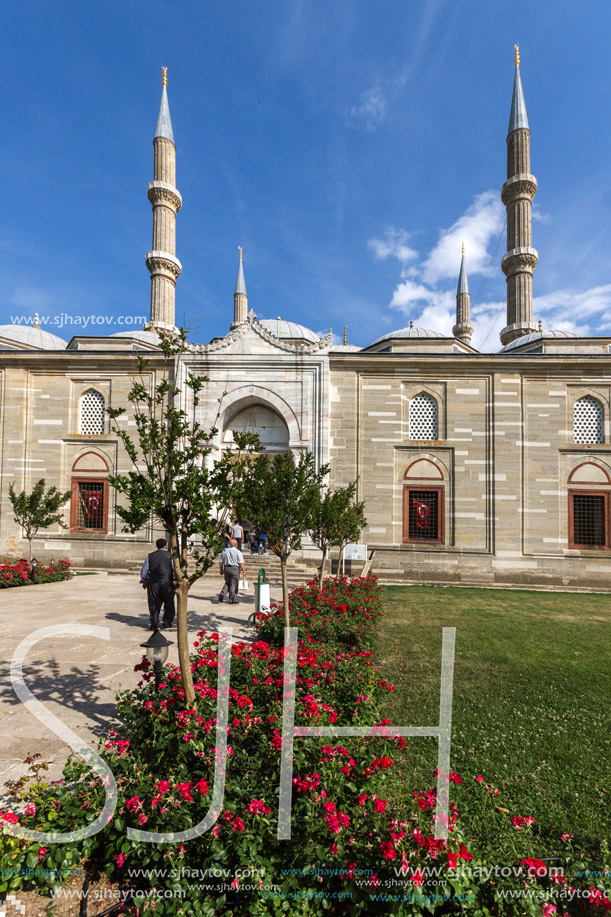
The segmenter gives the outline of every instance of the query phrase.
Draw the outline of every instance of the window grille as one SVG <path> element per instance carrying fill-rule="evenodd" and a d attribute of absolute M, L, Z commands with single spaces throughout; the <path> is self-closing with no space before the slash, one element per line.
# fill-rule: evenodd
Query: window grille
<path fill-rule="evenodd" d="M 419 394 L 410 401 L 409 412 L 409 438 L 421 440 L 438 440 L 438 420 L 437 403 L 434 398 L 426 394 Z"/>
<path fill-rule="evenodd" d="M 439 540 L 439 491 L 410 490 L 408 497 L 408 531 L 409 539 L 426 540 Z"/>
<path fill-rule="evenodd" d="M 94 435 L 103 434 L 105 430 L 105 399 L 100 393 L 94 390 L 89 390 L 83 396 L 81 400 L 80 411 L 80 418 L 79 433 L 85 435 Z"/>
<path fill-rule="evenodd" d="M 591 396 L 586 396 L 575 402 L 573 413 L 573 434 L 575 443 L 603 443 L 603 411 L 601 403 Z"/>
<path fill-rule="evenodd" d="M 78 485 L 78 503 L 76 524 L 78 529 L 87 529 L 104 530 L 104 482 L 98 481 L 80 481 Z"/>
<path fill-rule="evenodd" d="M 574 493 L 572 497 L 573 503 L 573 542 L 575 546 L 596 547 L 607 547 L 606 516 L 606 505 L 607 499 L 605 495 L 585 494 Z"/>

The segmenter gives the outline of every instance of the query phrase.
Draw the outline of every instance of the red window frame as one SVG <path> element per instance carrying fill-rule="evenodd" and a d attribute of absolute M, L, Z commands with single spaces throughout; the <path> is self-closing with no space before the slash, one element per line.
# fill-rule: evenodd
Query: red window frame
<path fill-rule="evenodd" d="M 70 519 L 70 531 L 97 534 L 107 534 L 108 530 L 108 479 L 100 477 L 96 478 L 81 476 L 73 476 L 71 481 L 72 485 L 72 489 Z M 89 528 L 84 526 L 78 526 L 79 496 L 79 485 L 83 483 L 93 485 L 103 485 L 102 527 Z"/>
<path fill-rule="evenodd" d="M 570 489 L 568 493 L 568 522 L 569 526 L 568 537 L 570 549 L 585 550 L 611 550 L 611 538 L 610 497 L 611 491 L 607 490 L 594 490 Z M 604 523 L 605 527 L 604 544 L 599 545 L 581 544 L 576 542 L 574 536 L 575 532 L 574 525 L 574 496 L 591 496 L 602 497 L 604 500 Z"/>
<path fill-rule="evenodd" d="M 403 493 L 403 544 L 417 544 L 421 545 L 430 544 L 445 544 L 445 486 L 431 485 L 427 482 L 419 483 L 415 482 L 404 486 Z M 437 501 L 437 536 L 434 538 L 422 538 L 410 537 L 409 532 L 409 518 L 410 492 L 435 492 L 438 494 Z"/>

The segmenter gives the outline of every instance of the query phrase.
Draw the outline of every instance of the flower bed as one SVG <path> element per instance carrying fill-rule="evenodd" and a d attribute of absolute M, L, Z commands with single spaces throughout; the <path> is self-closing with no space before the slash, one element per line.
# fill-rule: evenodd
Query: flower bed
<path fill-rule="evenodd" d="M 396 808 L 397 785 L 410 779 L 400 765 L 403 738 L 296 738 L 293 750 L 291 840 L 277 839 L 283 698 L 286 688 L 284 647 L 279 641 L 280 609 L 259 618 L 258 629 L 269 639 L 232 646 L 227 736 L 227 770 L 223 801 L 212 829 L 186 842 L 151 843 L 127 839 L 126 828 L 175 833 L 198 824 L 211 807 L 218 741 L 216 731 L 220 636 L 201 633 L 192 660 L 197 703 L 186 709 L 179 670 L 167 665 L 157 694 L 146 656 L 138 666 L 143 678 L 138 689 L 119 695 L 118 707 L 123 726 L 106 738 L 102 752 L 117 780 L 120 803 L 105 830 L 77 844 L 41 845 L 4 837 L 0 869 L 0 892 L 22 887 L 24 868 L 47 870 L 34 880 L 44 888 L 59 882 L 51 873 L 82 864 L 100 869 L 125 886 L 128 897 L 122 912 L 201 915 L 364 914 L 553 914 L 553 899 L 534 897 L 500 903 L 499 892 L 517 887 L 544 894 L 549 882 L 548 868 L 537 859 L 532 817 L 527 813 L 509 813 L 498 805 L 497 792 L 477 774 L 468 779 L 451 772 L 449 841 L 435 839 L 435 790 L 414 788 L 409 806 Z M 322 592 L 312 582 L 291 594 L 291 623 L 300 626 L 296 669 L 295 726 L 391 725 L 380 717 L 380 703 L 391 689 L 373 658 L 381 594 L 374 579 L 325 583 Z M 79 759 L 66 766 L 63 785 L 46 788 L 38 784 L 22 795 L 27 807 L 22 817 L 6 812 L 3 819 L 39 829 L 72 830 L 95 821 L 105 799 L 101 784 Z M 513 833 L 512 850 L 519 879 L 501 876 L 490 882 L 490 847 L 479 828 Z M 606 906 L 602 892 L 590 902 Z M 569 884 L 562 878 L 554 887 L 568 890 Z"/>
<path fill-rule="evenodd" d="M 41 564 L 35 567 L 32 579 L 30 579 L 30 568 L 28 562 L 23 559 L 16 562 L 0 564 L 0 588 L 20 586 L 61 581 L 70 579 L 73 573 L 70 563 L 64 559 L 52 564 Z"/>

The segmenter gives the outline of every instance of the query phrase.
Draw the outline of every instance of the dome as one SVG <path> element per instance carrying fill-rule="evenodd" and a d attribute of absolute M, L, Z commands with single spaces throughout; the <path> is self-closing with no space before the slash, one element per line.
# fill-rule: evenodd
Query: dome
<path fill-rule="evenodd" d="M 331 353 L 350 353 L 359 352 L 363 349 L 361 347 L 354 345 L 334 345 L 331 349 Z"/>
<path fill-rule="evenodd" d="M 47 350 L 58 351 L 66 349 L 67 343 L 65 340 L 44 330 L 38 326 L 7 324 L 9 325 L 0 325 L 0 337 L 15 342 L 17 345 L 25 345 L 25 347 L 40 350 Z M 2 344 L 0 342 L 0 349 L 5 349 Z M 22 349 L 17 346 L 17 349 Z"/>
<path fill-rule="evenodd" d="M 548 339 L 577 338 L 581 336 L 572 332 L 558 330 L 542 330 L 525 335 L 517 338 L 501 348 L 499 352 L 507 352 L 527 344 L 534 343 L 543 339 Z"/>
<path fill-rule="evenodd" d="M 159 335 L 155 332 L 138 330 L 139 331 L 134 331 L 120 332 L 112 334 L 111 337 L 120 337 L 131 338 L 145 342 L 155 346 L 159 346 L 161 340 Z"/>
<path fill-rule="evenodd" d="M 370 347 L 385 341 L 395 339 L 418 338 L 447 338 L 448 336 L 429 329 L 416 328 L 411 326 L 400 329 L 388 333 L 377 339 Z"/>
<path fill-rule="evenodd" d="M 320 338 L 316 333 L 300 324 L 280 319 L 259 319 L 258 322 L 267 332 L 279 339 L 298 340 L 306 341 L 314 343 L 318 343 Z"/>

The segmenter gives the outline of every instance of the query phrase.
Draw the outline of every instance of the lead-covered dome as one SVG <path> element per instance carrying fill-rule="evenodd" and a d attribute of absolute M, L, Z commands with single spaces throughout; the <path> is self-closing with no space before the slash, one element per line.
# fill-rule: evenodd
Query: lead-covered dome
<path fill-rule="evenodd" d="M 369 346 L 373 346 L 383 342 L 395 339 L 420 338 L 444 338 L 448 336 L 429 329 L 418 328 L 411 326 L 393 331 L 382 336 L 375 341 Z"/>
<path fill-rule="evenodd" d="M 542 330 L 518 337 L 501 348 L 499 352 L 507 352 L 522 346 L 535 343 L 544 339 L 558 339 L 577 338 L 581 336 L 576 333 L 559 330 L 553 330 Z"/>
<path fill-rule="evenodd" d="M 148 343 L 155 346 L 159 346 L 161 341 L 160 336 L 155 332 L 140 330 L 135 331 L 129 331 L 114 333 L 111 337 L 126 338 L 131 338 Z"/>
<path fill-rule="evenodd" d="M 307 341 L 313 343 L 318 343 L 321 339 L 314 331 L 298 323 L 283 320 L 279 319 L 258 319 L 258 324 L 262 326 L 266 331 L 278 339 L 296 341 Z"/>
<path fill-rule="evenodd" d="M 50 351 L 60 351 L 66 349 L 67 341 L 41 328 L 37 324 L 31 325 L 9 325 L 0 325 L 0 349 L 30 349 Z"/>

